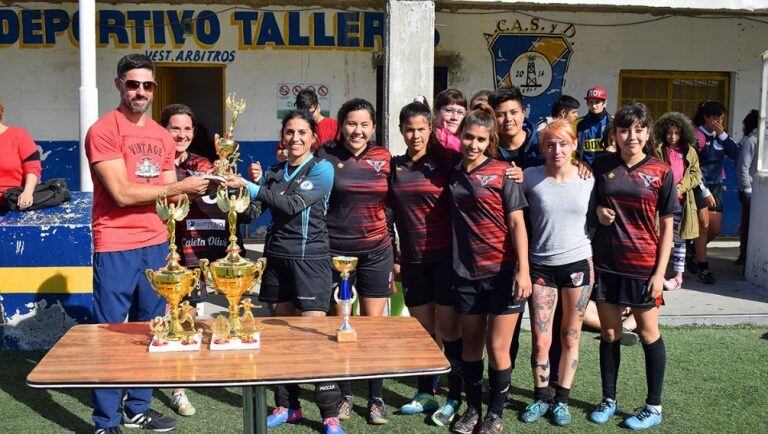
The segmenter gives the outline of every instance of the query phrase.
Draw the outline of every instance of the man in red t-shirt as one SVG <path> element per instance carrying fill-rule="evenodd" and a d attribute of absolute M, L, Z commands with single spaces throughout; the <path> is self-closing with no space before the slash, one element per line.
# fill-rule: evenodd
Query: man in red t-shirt
<path fill-rule="evenodd" d="M 201 176 L 190 176 L 177 183 L 174 163 L 175 145 L 169 133 L 145 114 L 157 85 L 154 80 L 155 66 L 149 58 L 139 53 L 124 56 L 118 63 L 115 85 L 120 94 L 120 106 L 99 119 L 88 131 L 85 144 L 94 186 L 92 225 L 94 250 L 93 271 L 93 290 L 94 318 L 97 323 L 118 323 L 126 321 L 146 321 L 164 314 L 166 302 L 155 293 L 144 273 L 146 269 L 156 269 L 163 266 L 168 249 L 168 235 L 164 224 L 156 214 L 154 203 L 158 196 L 199 195 L 206 191 L 209 181 Z M 123 396 L 122 389 L 96 389 L 93 393 L 95 433 L 119 432 L 120 421 L 127 427 L 169 432 L 176 427 L 176 421 L 150 408 L 152 389 L 127 389 L 122 416 L 119 411 Z"/>
<path fill-rule="evenodd" d="M 338 123 L 336 119 L 325 117 L 322 115 L 318 98 L 314 90 L 308 88 L 299 92 L 296 97 L 295 108 L 298 110 L 303 110 L 311 113 L 317 124 L 317 133 L 318 137 L 311 149 L 313 153 L 318 148 L 325 145 L 328 141 L 333 140 L 337 137 L 338 127 Z M 276 149 L 276 157 L 278 161 L 282 162 L 286 160 L 285 152 L 285 147 L 281 140 Z"/>

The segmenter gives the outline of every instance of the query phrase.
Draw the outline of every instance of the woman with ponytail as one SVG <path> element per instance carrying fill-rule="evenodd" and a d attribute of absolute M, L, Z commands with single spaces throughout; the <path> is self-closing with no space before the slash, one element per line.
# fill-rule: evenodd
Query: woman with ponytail
<path fill-rule="evenodd" d="M 452 429 L 457 433 L 472 433 L 479 426 L 479 433 L 500 433 L 502 429 L 502 412 L 510 382 L 511 362 L 509 353 L 511 340 L 519 317 L 531 292 L 528 258 L 528 240 L 522 211 L 527 205 L 522 189 L 519 184 L 504 175 L 509 164 L 495 159 L 498 149 L 498 135 L 494 112 L 489 106 L 483 105 L 464 116 L 460 130 L 462 160 L 450 174 L 449 181 L 453 242 L 453 259 L 454 281 L 451 293 L 454 305 L 460 315 L 461 333 L 463 337 L 462 368 L 468 407 Z M 489 360 L 489 405 L 487 414 L 481 424 L 481 395 L 483 368 L 483 353 L 487 346 Z"/>

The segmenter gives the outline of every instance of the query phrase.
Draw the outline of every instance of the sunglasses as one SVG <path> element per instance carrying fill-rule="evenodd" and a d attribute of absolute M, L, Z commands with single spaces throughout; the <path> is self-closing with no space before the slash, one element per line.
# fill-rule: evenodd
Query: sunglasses
<path fill-rule="evenodd" d="M 126 80 L 121 79 L 126 89 L 132 91 L 138 90 L 141 86 L 146 92 L 153 92 L 157 87 L 157 83 L 153 81 L 148 81 Z"/>

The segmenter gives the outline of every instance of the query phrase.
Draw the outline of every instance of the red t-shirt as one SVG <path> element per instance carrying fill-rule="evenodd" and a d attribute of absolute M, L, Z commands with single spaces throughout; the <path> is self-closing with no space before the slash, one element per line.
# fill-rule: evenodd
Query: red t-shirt
<path fill-rule="evenodd" d="M 154 203 L 120 208 L 103 185 L 93 169 L 93 165 L 98 162 L 120 159 L 124 160 L 129 183 L 162 185 L 161 172 L 175 170 L 174 160 L 175 146 L 170 133 L 150 118 L 146 116 L 145 124 L 141 127 L 131 123 L 119 110 L 114 110 L 98 120 L 88 131 L 85 141 L 86 152 L 91 169 L 94 191 L 92 218 L 94 252 L 110 252 L 127 250 L 156 245 L 166 241 L 168 236 L 164 222 L 157 216 Z"/>
<path fill-rule="evenodd" d="M 317 124 L 317 130 L 318 140 L 312 145 L 311 150 L 313 152 L 326 143 L 336 138 L 338 127 L 338 122 L 334 119 L 326 117 Z M 286 148 L 281 139 L 277 147 L 277 150 L 282 150 Z"/>
<path fill-rule="evenodd" d="M 8 127 L 6 131 L 0 134 L 0 205 L 5 203 L 1 194 L 11 188 L 22 187 L 23 179 L 24 175 L 31 173 L 36 175 L 40 179 L 42 170 L 40 160 L 40 154 L 36 145 L 30 136 L 24 129 L 16 127 Z"/>

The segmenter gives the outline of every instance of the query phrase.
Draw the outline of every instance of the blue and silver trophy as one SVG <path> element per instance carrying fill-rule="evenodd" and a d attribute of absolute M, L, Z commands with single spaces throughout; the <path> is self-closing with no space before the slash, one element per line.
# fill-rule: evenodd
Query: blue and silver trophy
<path fill-rule="evenodd" d="M 357 340 L 357 333 L 352 327 L 349 321 L 353 304 L 357 297 L 357 292 L 351 284 L 349 280 L 350 273 L 356 268 L 358 261 L 358 257 L 344 256 L 336 256 L 331 258 L 333 267 L 340 273 L 341 281 L 338 287 L 334 293 L 334 300 L 340 306 L 343 320 L 341 327 L 337 331 L 337 342 L 353 342 Z"/>

